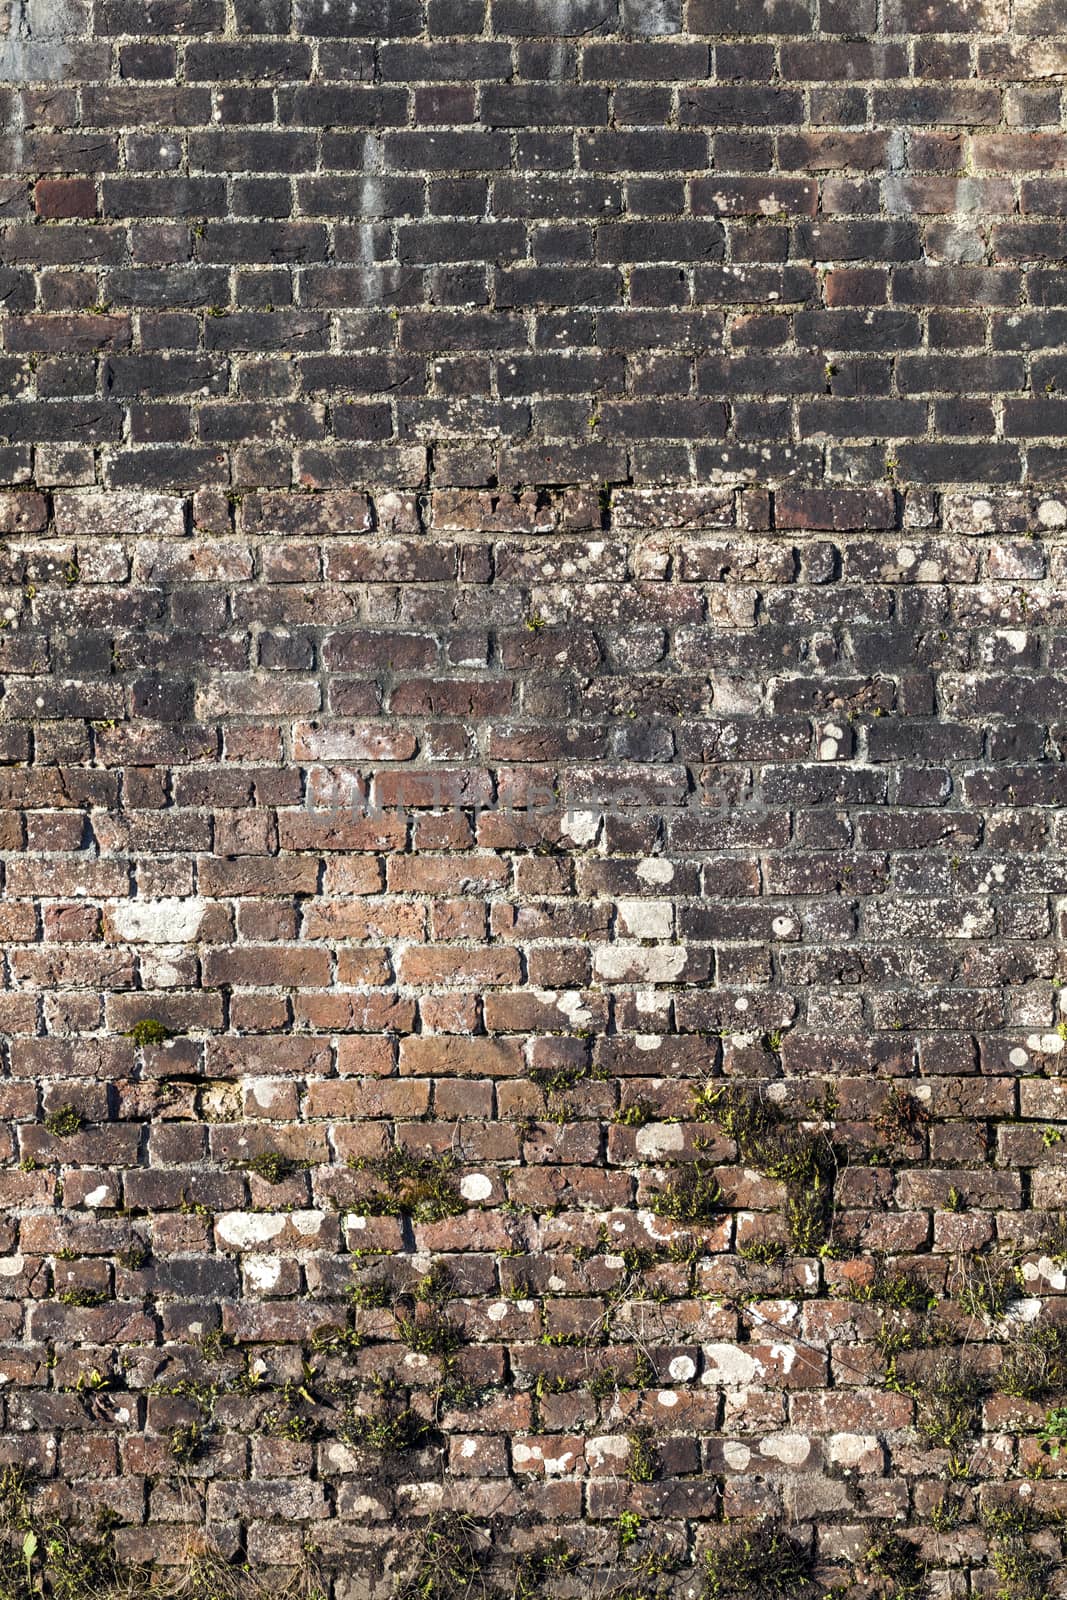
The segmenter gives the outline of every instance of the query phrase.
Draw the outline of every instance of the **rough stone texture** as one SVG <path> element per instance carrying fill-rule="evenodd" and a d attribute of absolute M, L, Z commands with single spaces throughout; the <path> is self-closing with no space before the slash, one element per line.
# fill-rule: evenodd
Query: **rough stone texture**
<path fill-rule="evenodd" d="M 1067 986 L 1060 947 L 1067 908 L 1067 523 L 1059 379 L 1067 345 L 1061 0 L 492 0 L 162 0 L 17 0 L 0 10 L 0 439 L 0 851 L 3 942 L 0 1217 L 0 1464 L 28 1468 L 36 1517 L 108 1507 L 121 1555 L 179 1564 L 200 1535 L 266 1569 L 320 1559 L 340 1600 L 382 1600 L 445 1539 L 455 1586 L 419 1584 L 419 1600 L 587 1593 L 616 1600 L 786 1600 L 751 1570 L 716 1590 L 703 1564 L 740 1523 L 766 1553 L 783 1526 L 825 1583 L 940 1600 L 1026 1600 L 1067 1591 L 1057 1518 L 1067 1511 L 1067 1168 Z"/>

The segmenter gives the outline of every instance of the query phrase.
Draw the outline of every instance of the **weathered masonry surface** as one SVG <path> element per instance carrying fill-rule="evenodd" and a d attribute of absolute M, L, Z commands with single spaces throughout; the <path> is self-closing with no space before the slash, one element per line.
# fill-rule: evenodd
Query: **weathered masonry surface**
<path fill-rule="evenodd" d="M 16 0 L 0 10 L 0 972 L 0 1523 L 13 1537 L 106 1506 L 117 1558 L 183 1566 L 200 1540 L 266 1570 L 315 1568 L 338 1600 L 723 1600 L 804 1600 L 821 1586 L 934 1600 L 1033 1600 L 1067 1593 L 1059 1520 L 1067 1511 L 1067 1039 L 1067 506 L 1062 389 L 1067 358 L 1067 4 L 1047 0 L 478 0 Z"/>
<path fill-rule="evenodd" d="M 28 472 L 32 443 L 56 483 L 94 474 L 110 486 L 422 486 L 615 482 L 812 480 L 1059 484 L 1064 476 L 1067 206 L 1061 103 L 1067 49 L 1063 0 L 546 0 L 291 0 L 287 0 L 8 0 L 0 44 L 3 381 L 0 434 L 10 442 L 6 476 Z"/>

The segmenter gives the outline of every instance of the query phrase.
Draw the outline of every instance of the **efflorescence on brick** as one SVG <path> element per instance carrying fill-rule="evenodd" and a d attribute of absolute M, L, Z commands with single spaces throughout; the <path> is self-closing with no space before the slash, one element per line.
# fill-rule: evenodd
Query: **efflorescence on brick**
<path fill-rule="evenodd" d="M 0 9 L 0 660 L 0 921 L 4 941 L 0 1014 L 0 1589 L 12 1600 L 128 1593 L 146 1561 L 191 1600 L 250 1600 L 275 1578 L 309 1600 L 799 1600 L 817 1593 L 1026 1600 L 1067 1592 L 1060 1523 L 1067 1510 L 1067 1111 L 1063 1083 L 1067 497 L 1062 492 L 1064 6 L 1052 0 L 421 0 L 12 0 Z"/>
<path fill-rule="evenodd" d="M 824 1583 L 920 1573 L 935 1593 L 989 1592 L 999 1566 L 1058 1571 L 1065 1261 L 1060 930 L 1063 506 L 1036 493 L 901 495 L 882 489 L 660 490 L 402 494 L 11 492 L 0 500 L 11 614 L 3 634 L 5 1030 L 4 1461 L 28 1470 L 30 1518 L 106 1506 L 119 1558 L 181 1563 L 199 1535 L 268 1569 L 315 1563 L 348 1595 L 419 1583 L 444 1560 L 465 1578 L 432 1594 L 565 1592 L 578 1581 L 639 1595 L 754 1593 L 764 1549 Z"/>

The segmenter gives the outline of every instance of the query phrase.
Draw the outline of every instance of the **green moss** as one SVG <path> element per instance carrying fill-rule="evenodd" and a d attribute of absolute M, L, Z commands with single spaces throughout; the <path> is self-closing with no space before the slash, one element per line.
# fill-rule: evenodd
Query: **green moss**
<path fill-rule="evenodd" d="M 946 1354 L 937 1359 L 928 1370 L 915 1374 L 906 1389 L 917 1402 L 916 1424 L 919 1434 L 927 1443 L 956 1453 L 969 1435 L 974 1432 L 980 1419 L 980 1387 L 977 1375 L 961 1362 L 958 1356 Z"/>
<path fill-rule="evenodd" d="M 891 1527 L 887 1527 L 878 1531 L 865 1550 L 862 1563 L 865 1572 L 886 1587 L 884 1591 L 896 1600 L 911 1600 L 925 1594 L 927 1581 L 927 1565 L 921 1558 L 915 1544 Z"/>
<path fill-rule="evenodd" d="M 450 1155 L 417 1155 L 398 1148 L 378 1159 L 360 1158 L 350 1163 L 354 1170 L 374 1173 L 379 1183 L 361 1203 L 372 1215 L 393 1216 L 409 1215 L 415 1223 L 431 1223 L 464 1213 L 468 1208 L 455 1182 L 456 1160 Z"/>
<path fill-rule="evenodd" d="M 146 1018 L 138 1021 L 124 1035 L 130 1038 L 138 1048 L 153 1044 L 162 1044 L 175 1036 L 170 1029 L 156 1019 Z"/>
<path fill-rule="evenodd" d="M 461 1331 L 445 1317 L 433 1317 L 418 1319 L 401 1315 L 397 1320 L 397 1330 L 400 1337 L 411 1350 L 418 1354 L 447 1357 L 453 1354 L 463 1343 Z"/>
<path fill-rule="evenodd" d="M 651 1429 L 637 1429 L 630 1433 L 628 1440 L 627 1476 L 633 1484 L 645 1484 L 654 1481 L 657 1473 L 657 1460 L 651 1440 Z"/>
<path fill-rule="evenodd" d="M 1013 1331 L 997 1379 L 997 1389 L 1007 1396 L 1037 1401 L 1067 1388 L 1067 1326 L 1039 1321 Z"/>
<path fill-rule="evenodd" d="M 245 1165 L 247 1170 L 272 1185 L 281 1184 L 296 1168 L 297 1164 L 279 1152 L 272 1151 L 262 1153 L 250 1159 Z"/>
<path fill-rule="evenodd" d="M 83 1127 L 83 1117 L 73 1104 L 66 1103 L 49 1114 L 44 1121 L 45 1128 L 52 1136 L 64 1138 L 76 1135 Z"/>
<path fill-rule="evenodd" d="M 880 1264 L 869 1284 L 850 1286 L 849 1298 L 862 1303 L 874 1303 L 894 1309 L 924 1313 L 933 1309 L 937 1303 L 937 1297 L 922 1281 L 901 1270 L 891 1270 Z"/>
<path fill-rule="evenodd" d="M 811 1555 L 784 1533 L 778 1524 L 765 1522 L 725 1533 L 705 1551 L 701 1600 L 802 1600 L 816 1593 Z"/>
<path fill-rule="evenodd" d="M 676 1164 L 669 1169 L 670 1175 L 663 1187 L 648 1197 L 648 1208 L 656 1216 L 675 1221 L 695 1223 L 717 1221 L 725 1210 L 723 1192 L 712 1165 L 708 1160 L 699 1157 L 689 1162 Z"/>

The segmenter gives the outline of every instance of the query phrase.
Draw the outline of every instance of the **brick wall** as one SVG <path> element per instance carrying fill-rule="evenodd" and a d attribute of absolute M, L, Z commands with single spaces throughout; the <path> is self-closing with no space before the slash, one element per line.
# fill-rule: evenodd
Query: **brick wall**
<path fill-rule="evenodd" d="M 100 479 L 113 486 L 415 486 L 788 479 L 1054 485 L 1064 476 L 1063 348 L 1066 342 L 1063 0 L 687 0 L 493 0 L 328 0 L 9 0 L 0 58 L 6 128 L 2 160 L 4 381 L 0 434 L 12 443 L 6 474 L 26 472 L 32 442 L 55 483 Z"/>
<path fill-rule="evenodd" d="M 938 1600 L 1033 1600 L 1067 1591 L 1058 1524 L 1067 1502 L 1067 1201 L 1064 972 L 1067 516 L 1058 376 L 1067 356 L 1062 97 L 1067 9 L 1049 0 L 505 0 L 223 0 L 14 0 L 0 13 L 0 373 L 0 863 L 4 890 L 0 1166 L 0 1519 L 14 1533 L 105 1508 L 119 1559 L 181 1566 L 200 1541 L 267 1570 L 317 1565 L 342 1600 L 529 1600 L 802 1600 L 817 1585 Z"/>

